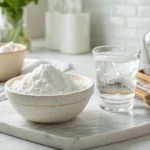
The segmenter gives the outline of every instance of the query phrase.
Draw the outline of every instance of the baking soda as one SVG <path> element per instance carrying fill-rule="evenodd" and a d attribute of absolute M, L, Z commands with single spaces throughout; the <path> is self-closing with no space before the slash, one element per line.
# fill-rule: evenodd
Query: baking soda
<path fill-rule="evenodd" d="M 12 85 L 12 90 L 13 90 L 19 93 L 33 95 L 59 95 L 74 92 L 79 90 L 82 89 L 83 85 L 82 87 L 80 80 L 78 83 L 77 80 L 72 79 L 68 76 L 53 66 L 49 64 L 43 64 L 33 70 L 32 72 L 27 74 L 20 80 L 15 81 Z"/>
<path fill-rule="evenodd" d="M 0 53 L 8 52 L 12 52 L 19 51 L 22 49 L 18 46 L 15 46 L 17 45 L 13 42 L 10 42 L 4 45 L 0 46 Z"/>

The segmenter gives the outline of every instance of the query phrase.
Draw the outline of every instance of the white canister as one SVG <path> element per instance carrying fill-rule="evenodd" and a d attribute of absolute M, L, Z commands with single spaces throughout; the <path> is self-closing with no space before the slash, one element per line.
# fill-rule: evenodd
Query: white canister
<path fill-rule="evenodd" d="M 61 17 L 59 12 L 46 12 L 45 16 L 46 18 L 45 23 L 46 21 L 45 26 L 45 40 L 46 48 L 52 50 L 59 50 L 60 48 L 60 22 L 61 18 L 60 20 Z"/>
<path fill-rule="evenodd" d="M 62 14 L 61 17 L 61 38 L 60 51 L 64 53 L 75 54 L 86 53 L 90 51 L 90 14 L 88 13 L 70 13 L 68 14 Z"/>

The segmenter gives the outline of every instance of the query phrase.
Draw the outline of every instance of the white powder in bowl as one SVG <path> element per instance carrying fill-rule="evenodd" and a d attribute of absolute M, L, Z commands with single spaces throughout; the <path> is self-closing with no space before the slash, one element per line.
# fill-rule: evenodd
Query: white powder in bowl
<path fill-rule="evenodd" d="M 14 42 L 10 42 L 4 45 L 0 46 L 0 53 L 8 52 L 12 52 L 19 51 L 21 50 L 19 46 L 17 46 Z"/>
<path fill-rule="evenodd" d="M 83 88 L 83 85 L 81 85 L 81 82 L 77 82 L 76 80 L 72 80 L 69 76 L 66 75 L 62 72 L 51 65 L 49 64 L 43 64 L 38 67 L 34 69 L 31 73 L 26 74 L 21 80 L 16 80 L 12 85 L 12 90 L 13 90 L 19 93 L 33 95 L 57 95 L 74 92 L 79 90 Z"/>

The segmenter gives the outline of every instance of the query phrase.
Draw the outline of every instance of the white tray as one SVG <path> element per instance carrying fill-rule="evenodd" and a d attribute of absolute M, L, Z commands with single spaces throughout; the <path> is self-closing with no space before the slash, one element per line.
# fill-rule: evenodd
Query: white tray
<path fill-rule="evenodd" d="M 26 121 L 15 112 L 8 101 L 2 102 L 0 104 L 0 132 L 4 133 L 20 138 L 33 142 L 56 148 L 70 150 L 74 150 L 87 149 L 117 142 L 125 140 L 130 139 L 150 133 L 150 108 L 144 104 L 144 103 L 141 99 L 136 100 L 137 103 L 134 110 L 130 112 L 126 113 L 111 113 L 104 111 L 100 109 L 97 103 L 97 97 L 92 97 L 91 101 L 87 108 L 77 117 L 71 121 L 66 123 L 49 125 L 37 124 L 30 122 Z"/>

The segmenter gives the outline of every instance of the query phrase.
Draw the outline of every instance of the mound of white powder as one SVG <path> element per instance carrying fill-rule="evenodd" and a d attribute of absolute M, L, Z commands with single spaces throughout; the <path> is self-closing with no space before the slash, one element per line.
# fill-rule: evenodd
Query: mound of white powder
<path fill-rule="evenodd" d="M 21 80 L 16 80 L 12 85 L 12 90 L 13 90 L 19 93 L 33 95 L 57 95 L 74 92 L 80 90 L 81 86 L 81 82 L 78 82 L 73 80 L 62 72 L 51 65 L 49 64 L 43 64 L 38 67 L 34 69 L 31 73 L 26 74 Z"/>
<path fill-rule="evenodd" d="M 15 46 L 17 45 L 13 42 L 10 42 L 4 45 L 0 46 L 0 53 L 9 52 L 13 52 L 20 51 L 21 50 L 19 46 Z"/>

